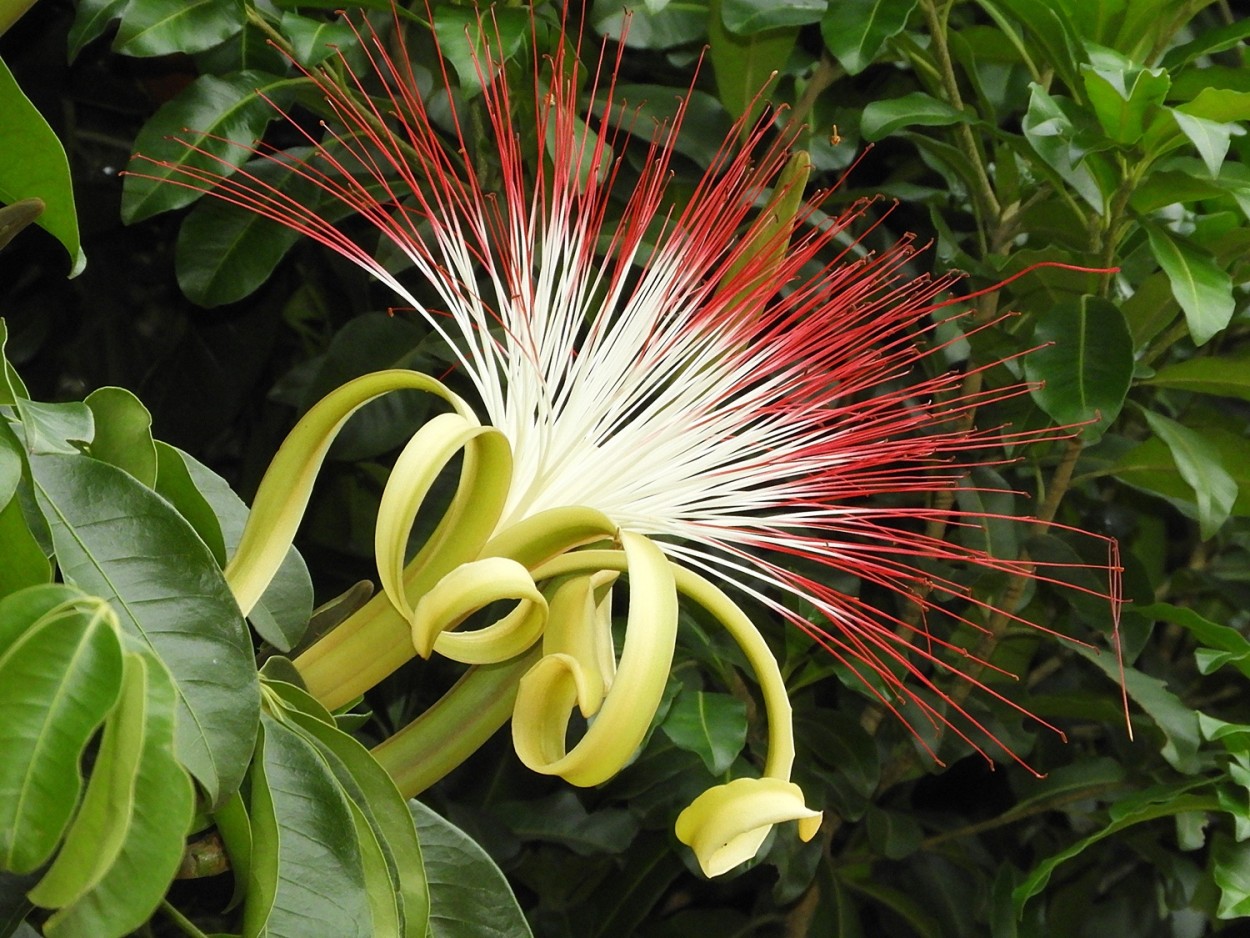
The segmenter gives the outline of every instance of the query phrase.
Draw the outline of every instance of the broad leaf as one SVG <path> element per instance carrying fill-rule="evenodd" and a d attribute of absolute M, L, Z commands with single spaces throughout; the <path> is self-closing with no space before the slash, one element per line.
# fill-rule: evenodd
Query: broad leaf
<path fill-rule="evenodd" d="M 240 14 L 237 0 L 182 0 L 176 3 L 163 3 L 152 0 L 132 0 L 122 14 L 122 20 L 112 47 L 122 54 L 136 56 L 154 56 L 181 53 L 187 54 L 204 51 L 235 35 L 243 28 L 244 19 Z"/>
<path fill-rule="evenodd" d="M 0 150 L 0 203 L 11 204 L 24 199 L 40 199 L 45 207 L 36 222 L 60 241 L 70 256 L 70 276 L 76 276 L 85 266 L 86 258 L 81 248 L 71 179 L 67 157 L 55 133 L 19 87 L 7 66 L 0 59 L 0 138 L 4 143 Z"/>
<path fill-rule="evenodd" d="M 93 458 L 109 463 L 128 472 L 144 485 L 151 488 L 155 485 L 157 476 L 157 455 L 151 432 L 151 414 L 132 392 L 119 387 L 104 387 L 90 393 L 84 402 L 91 411 L 94 422 L 94 432 L 89 449 Z"/>
<path fill-rule="evenodd" d="M 1228 325 L 1235 309 L 1231 276 L 1219 266 L 1211 255 L 1188 242 L 1155 225 L 1147 225 L 1146 229 L 1152 253 L 1169 279 L 1175 297 L 1185 314 L 1194 343 L 1201 346 Z"/>
<path fill-rule="evenodd" d="M 122 216 L 128 223 L 192 203 L 207 185 L 189 188 L 169 182 L 187 182 L 184 171 L 226 177 L 253 155 L 252 148 L 269 123 L 280 116 L 279 111 L 309 79 L 281 77 L 251 70 L 222 77 L 203 75 L 162 107 L 143 127 L 135 142 L 136 158 L 131 161 L 123 189 Z"/>
<path fill-rule="evenodd" d="M 173 675 L 179 698 L 177 746 L 179 758 L 203 786 L 213 805 L 232 793 L 242 779 L 255 737 L 259 700 L 252 648 L 239 610 L 212 555 L 187 522 L 164 500 L 118 468 L 84 456 L 51 455 L 30 457 L 39 505 L 48 520 L 64 579 L 113 602 L 125 634 L 160 657 Z"/>
<path fill-rule="evenodd" d="M 664 733 L 679 747 L 697 753 L 714 776 L 726 771 L 745 746 L 747 727 L 746 705 L 731 695 L 683 689 L 676 697 L 661 727 Z"/>
<path fill-rule="evenodd" d="M 1223 356 L 1201 356 L 1166 365 L 1141 383 L 1162 387 L 1175 388 L 1198 393 L 1241 398 L 1250 402 L 1250 352 L 1244 351 L 1233 355 Z"/>
<path fill-rule="evenodd" d="M 0 750 L 6 754 L 0 761 L 0 870 L 27 873 L 39 868 L 50 856 L 67 825 L 78 800 L 82 780 L 80 762 L 85 747 L 117 699 L 122 681 L 122 655 L 115 622 L 106 604 L 63 586 L 49 585 L 21 591 L 0 601 Z"/>
<path fill-rule="evenodd" d="M 781 28 L 795 27 L 819 22 L 830 0 L 787 0 L 783 4 L 772 0 L 721 0 L 720 13 L 724 26 L 733 33 L 746 36 Z M 835 5 L 843 0 L 834 0 Z"/>
<path fill-rule="evenodd" d="M 408 803 L 416 824 L 424 860 L 431 901 L 430 938 L 532 938 L 532 933 L 504 876 L 486 853 L 466 834 L 418 801 L 413 800 Z"/>
<path fill-rule="evenodd" d="M 1133 343 L 1123 316 L 1114 304 L 1087 295 L 1075 300 L 1062 300 L 1038 314 L 1033 335 L 1033 342 L 1041 347 L 1027 356 L 1024 363 L 1027 380 L 1036 384 L 1030 391 L 1037 405 L 1061 425 L 1085 424 L 1084 434 L 1087 439 L 1096 438 L 1118 415 L 1131 383 L 1134 368 Z"/>
<path fill-rule="evenodd" d="M 728 113 L 735 118 L 746 115 L 742 127 L 744 137 L 748 135 L 767 102 L 766 92 L 776 74 L 784 68 L 793 50 L 798 34 L 797 28 L 753 31 L 745 35 L 739 35 L 730 30 L 720 18 L 720 0 L 714 0 L 710 6 L 708 33 L 709 54 L 715 75 L 718 97 Z"/>
<path fill-rule="evenodd" d="M 1145 416 L 1153 431 L 1168 445 L 1181 475 L 1194 492 L 1198 509 L 1200 531 L 1203 538 L 1212 538 L 1230 514 L 1238 494 L 1238 485 L 1223 464 L 1220 451 L 1198 431 L 1156 413 L 1146 411 Z"/>
<path fill-rule="evenodd" d="M 49 938 L 89 935 L 126 935 L 148 920 L 167 891 L 183 855 L 185 839 L 193 819 L 195 805 L 194 786 L 174 754 L 177 695 L 172 678 L 159 659 L 145 652 L 127 654 L 127 671 L 136 670 L 143 692 L 142 748 L 134 782 L 134 809 L 117 857 L 93 888 L 67 908 L 53 915 L 44 929 Z"/>
<path fill-rule="evenodd" d="M 917 4 L 917 0 L 836 0 L 829 7 L 821 21 L 821 31 L 826 47 L 849 74 L 856 75 L 872 64 L 888 40 L 902 31 Z"/>
<path fill-rule="evenodd" d="M 968 113 L 959 111 L 949 104 L 922 92 L 914 92 L 898 98 L 871 102 L 864 108 L 861 119 L 861 132 L 865 140 L 872 141 L 883 139 L 901 128 L 913 126 L 947 126 L 952 124 L 969 122 L 973 117 Z"/>

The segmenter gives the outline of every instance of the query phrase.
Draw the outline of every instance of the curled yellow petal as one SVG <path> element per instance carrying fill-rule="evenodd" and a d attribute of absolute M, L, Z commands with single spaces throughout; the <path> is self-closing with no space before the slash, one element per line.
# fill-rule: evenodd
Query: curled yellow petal
<path fill-rule="evenodd" d="M 591 575 L 566 578 L 549 588 L 550 594 L 548 622 L 543 637 L 543 656 L 554 656 L 576 689 L 576 702 L 583 716 L 592 717 L 602 704 L 610 677 L 605 677 L 602 669 L 598 623 L 599 614 L 595 601 L 595 587 Z M 609 644 L 609 655 L 615 667 L 615 660 Z"/>
<path fill-rule="evenodd" d="M 547 612 L 547 602 L 524 567 L 514 561 L 503 558 L 488 558 L 463 564 L 446 575 L 417 602 L 412 614 L 412 640 L 417 653 L 427 658 L 433 649 L 448 658 L 469 664 L 488 664 L 513 658 L 534 644 L 542 634 Z M 476 611 L 500 600 L 516 600 L 516 606 L 496 622 L 477 630 L 462 633 L 450 632 Z"/>
<path fill-rule="evenodd" d="M 566 739 L 569 718 L 578 696 L 575 671 L 581 667 L 569 654 L 548 655 L 533 667 L 520 682 L 513 720 L 513 742 L 520 760 L 536 772 L 561 776 L 574 785 L 590 786 L 602 783 L 624 767 L 645 736 L 660 701 L 671 665 L 677 626 L 677 601 L 672 566 L 656 545 L 641 535 L 623 532 L 620 536 L 630 583 L 630 599 L 624 641 L 613 685 L 582 738 L 568 751 Z"/>
<path fill-rule="evenodd" d="M 810 840 L 818 830 L 822 814 L 806 807 L 802 792 L 796 784 L 775 777 L 758 778 L 740 778 L 705 791 L 678 816 L 675 828 L 677 838 L 693 850 L 703 872 L 710 877 L 717 876 L 754 857 L 774 824 L 798 820 L 801 839 Z"/>

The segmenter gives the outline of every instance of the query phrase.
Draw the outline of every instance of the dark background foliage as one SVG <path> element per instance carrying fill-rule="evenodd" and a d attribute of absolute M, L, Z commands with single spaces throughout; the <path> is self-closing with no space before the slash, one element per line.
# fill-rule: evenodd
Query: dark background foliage
<path fill-rule="evenodd" d="M 864 194 L 882 195 L 863 223 L 870 248 L 915 231 L 930 244 L 915 273 L 961 268 L 971 292 L 1042 260 L 1119 270 L 1118 275 L 1042 270 L 969 304 L 980 323 L 1015 314 L 968 340 L 968 368 L 1055 343 L 1023 358 L 1023 374 L 1047 388 L 979 421 L 1030 426 L 1092 422 L 1076 441 L 1035 448 L 975 480 L 1017 494 L 958 491 L 959 504 L 1008 516 L 1031 514 L 1121 538 L 1128 606 L 1121 625 L 1134 738 L 1125 728 L 1105 606 L 1047 588 L 1015 597 L 1024 616 L 1103 648 L 1101 655 L 1000 622 L 978 648 L 1021 679 L 983 678 L 1012 700 L 1063 729 L 1066 741 L 983 694 L 967 706 L 1044 777 L 1000 757 L 992 764 L 951 734 L 930 733 L 940 766 L 846 673 L 794 630 L 770 629 L 791 686 L 801 750 L 796 778 L 828 821 L 807 846 L 782 830 L 752 869 L 708 883 L 670 833 L 675 813 L 731 762 L 752 762 L 761 744 L 751 693 L 732 649 L 687 618 L 667 711 L 637 762 L 606 787 L 582 792 L 526 773 L 499 738 L 425 798 L 479 841 L 506 871 L 537 935 L 1158 936 L 1237 934 L 1250 907 L 1250 724 L 1247 626 L 1250 384 L 1245 293 L 1250 185 L 1243 123 L 1250 117 L 1249 22 L 1230 4 L 1162 0 L 960 0 L 647 0 L 635 10 L 620 80 L 657 108 L 683 92 L 705 47 L 675 186 L 692 181 L 759 86 L 801 129 L 830 212 Z M 140 28 L 180 5 L 169 0 L 44 0 L 0 40 L 0 55 L 62 138 L 71 163 L 88 268 L 70 281 L 66 254 L 48 234 L 31 228 L 0 254 L 0 308 L 9 326 L 8 353 L 38 400 L 74 400 L 105 384 L 131 388 L 153 412 L 153 432 L 221 472 L 246 499 L 297 413 L 346 377 L 402 364 L 440 374 L 446 357 L 411 317 L 387 317 L 384 291 L 326 252 L 216 204 L 167 187 L 145 197 L 120 175 L 137 146 L 183 130 L 178 107 L 201 107 L 196 78 L 290 70 L 263 40 L 334 22 L 320 3 L 211 1 L 163 31 Z M 389 454 L 422 417 L 421 404 L 404 401 L 357 424 L 336 449 L 299 540 L 322 600 L 371 575 L 372 519 Z M 416 714 L 451 678 L 439 664 L 404 671 L 374 691 L 368 739 Z M 978 538 L 1002 555 L 1070 560 L 1080 541 L 1004 523 L 944 536 Z M 223 891 L 209 879 L 179 886 L 176 903 L 209 923 Z M 616 30 L 620 3 L 597 0 L 583 12 L 588 35 Z M 260 107 L 246 128 L 281 148 L 300 144 Z M 680 716 L 694 708 L 709 715 L 701 741 L 682 734 Z M 1001 600 L 1018 586 L 984 581 L 974 587 Z M 315 121 L 315 103 L 295 99 L 297 118 Z M 1000 367 L 983 378 L 996 385 L 1019 378 Z"/>

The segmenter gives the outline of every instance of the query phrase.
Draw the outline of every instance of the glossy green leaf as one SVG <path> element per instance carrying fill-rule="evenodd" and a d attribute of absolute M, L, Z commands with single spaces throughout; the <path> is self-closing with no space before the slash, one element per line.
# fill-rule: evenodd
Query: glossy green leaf
<path fill-rule="evenodd" d="M 179 866 L 195 808 L 195 790 L 190 778 L 175 757 L 175 720 L 179 699 L 171 676 L 157 657 L 144 653 L 127 653 L 127 667 L 139 670 L 145 690 L 143 716 L 143 746 L 134 782 L 134 812 L 118 856 L 92 890 L 52 917 L 44 928 L 49 938 L 87 936 L 125 936 L 149 919 L 165 894 Z"/>
<path fill-rule="evenodd" d="M 454 69 L 465 97 L 471 97 L 481 92 L 483 74 L 489 81 L 491 77 L 487 64 L 488 57 L 492 66 L 498 68 L 518 53 L 529 36 L 530 18 L 527 11 L 500 6 L 493 7 L 488 18 L 471 7 L 443 6 L 433 19 L 434 31 L 443 57 Z"/>
<path fill-rule="evenodd" d="M 770 88 L 775 74 L 784 68 L 793 50 L 798 34 L 797 28 L 785 28 L 751 32 L 745 35 L 738 35 L 727 28 L 720 16 L 720 0 L 712 0 L 709 12 L 708 39 L 709 53 L 715 77 L 718 97 L 728 113 L 735 118 L 746 114 L 741 133 L 747 136 L 767 103 L 766 90 Z"/>
<path fill-rule="evenodd" d="M 980 0 L 983 6 L 993 6 L 1008 11 L 1027 28 L 1030 49 L 1040 62 L 1052 67 L 1070 89 L 1079 83 L 1078 69 L 1085 56 L 1076 30 L 1063 7 L 1048 0 L 992 0 Z"/>
<path fill-rule="evenodd" d="M 82 780 L 80 762 L 85 747 L 117 699 L 122 680 L 122 655 L 115 622 L 106 604 L 88 597 L 71 598 L 73 591 L 50 585 L 25 590 L 0 601 L 0 618 L 6 643 L 0 646 L 0 750 L 6 754 L 0 761 L 0 869 L 20 873 L 33 872 L 49 858 L 67 825 L 78 800 Z"/>
<path fill-rule="evenodd" d="M 416 824 L 424 860 L 431 901 L 430 938 L 532 938 L 532 933 L 503 874 L 481 847 L 459 829 L 417 800 L 408 803 Z"/>
<path fill-rule="evenodd" d="M 745 746 L 747 727 L 746 704 L 731 695 L 683 689 L 676 697 L 660 729 L 679 747 L 697 753 L 714 776 L 726 771 Z"/>
<path fill-rule="evenodd" d="M 343 938 L 369 938 L 372 934 L 370 906 L 365 891 L 364 870 L 351 809 L 338 783 L 312 744 L 268 714 L 263 714 L 259 751 L 251 774 L 252 861 L 242 929 L 245 938 L 306 938 L 312 921 L 321 933 Z"/>
<path fill-rule="evenodd" d="M 155 446 L 158 463 L 158 471 L 155 491 L 172 504 L 209 548 L 219 566 L 224 568 L 228 558 L 220 524 L 212 506 L 196 485 L 188 468 L 188 462 L 191 458 L 178 449 L 160 441 L 156 441 Z"/>
<path fill-rule="evenodd" d="M 1219 266 L 1211 255 L 1189 242 L 1155 225 L 1147 225 L 1146 230 L 1153 255 L 1169 279 L 1175 297 L 1185 314 L 1193 341 L 1200 347 L 1228 325 L 1235 309 L 1231 276 Z"/>
<path fill-rule="evenodd" d="M 102 35 L 112 21 L 118 17 L 131 0 L 79 0 L 75 9 L 75 17 L 69 31 L 68 42 L 69 59 L 72 63 L 85 45 Z"/>
<path fill-rule="evenodd" d="M 130 654 L 125 657 L 120 695 L 106 722 L 84 797 L 54 861 L 29 894 L 31 901 L 44 908 L 57 909 L 73 903 L 97 885 L 117 859 L 134 819 L 136 781 L 144 748 L 147 699 L 146 668 L 138 655 Z"/>
<path fill-rule="evenodd" d="M 59 140 L 47 122 L 21 90 L 8 67 L 0 59 L 0 139 L 5 143 L 0 149 L 0 203 L 11 204 L 24 199 L 41 199 L 45 207 L 36 222 L 60 241 L 69 254 L 71 262 L 70 277 L 76 276 L 85 267 L 86 258 L 81 248 L 71 177 L 67 158 Z"/>
<path fill-rule="evenodd" d="M 1215 121 L 1187 114 L 1178 109 L 1172 109 L 1171 114 L 1180 129 L 1198 151 L 1211 176 L 1217 177 L 1229 149 L 1231 137 L 1235 134 L 1239 135 L 1244 132 L 1235 124 Z"/>
<path fill-rule="evenodd" d="M 62 453 L 67 454 L 78 454 L 82 444 L 90 443 L 94 435 L 94 420 L 90 409 L 81 402 L 47 403 L 19 399 L 16 405 L 28 453 L 37 454 Z"/>
<path fill-rule="evenodd" d="M 953 124 L 969 122 L 972 118 L 967 112 L 962 112 L 947 103 L 922 92 L 914 92 L 898 98 L 870 102 L 863 110 L 861 120 L 861 132 L 865 140 L 874 141 L 882 139 L 902 128 L 914 126 L 948 126 Z"/>
<path fill-rule="evenodd" d="M 1032 342 L 1040 347 L 1025 358 L 1025 376 L 1036 385 L 1030 390 L 1034 401 L 1057 423 L 1063 425 L 1085 424 L 1084 435 L 1087 439 L 1096 438 L 1118 415 L 1130 386 L 1134 368 L 1133 343 L 1123 316 L 1115 305 L 1099 298 L 1087 296 L 1078 299 L 1062 300 L 1042 311 L 1036 318 Z"/>
<path fill-rule="evenodd" d="M 1189 115 L 1215 122 L 1228 123 L 1250 119 L 1250 90 L 1214 87 L 1205 87 L 1190 100 L 1177 106 L 1176 110 Z"/>
<path fill-rule="evenodd" d="M 1134 144 L 1143 136 L 1146 121 L 1152 110 L 1162 104 L 1171 83 L 1165 70 L 1141 68 L 1110 50 L 1094 48 L 1090 52 L 1091 64 L 1082 66 L 1081 73 L 1085 91 L 1100 124 L 1109 138 L 1121 144 Z"/>
<path fill-rule="evenodd" d="M 91 456 L 127 471 L 145 486 L 153 488 L 157 477 L 157 455 L 151 432 L 151 414 L 132 392 L 119 387 L 103 387 L 86 396 L 85 403 L 92 413 L 94 421 L 94 432 L 90 447 Z"/>
<path fill-rule="evenodd" d="M 1203 538 L 1212 538 L 1229 516 L 1238 495 L 1237 483 L 1225 467 L 1219 449 L 1199 431 L 1191 429 L 1171 419 L 1146 410 L 1145 416 L 1151 428 L 1169 447 L 1181 476 L 1193 491 L 1196 499 L 1200 529 Z"/>
<path fill-rule="evenodd" d="M 1188 41 L 1172 47 L 1164 55 L 1159 64 L 1170 70 L 1179 70 L 1179 67 L 1202 57 L 1234 48 L 1250 36 L 1250 19 L 1237 18 L 1233 22 L 1219 26 L 1204 28 Z"/>
<path fill-rule="evenodd" d="M 7 505 L 14 496 L 23 473 L 24 466 L 21 445 L 7 427 L 0 429 L 0 506 Z"/>
<path fill-rule="evenodd" d="M 1200 356 L 1166 365 L 1149 378 L 1143 380 L 1142 384 L 1179 389 L 1198 393 L 1239 398 L 1250 401 L 1250 352 L 1243 352 L 1225 356 Z"/>
<path fill-rule="evenodd" d="M 830 0 L 789 0 L 781 4 L 774 0 L 721 0 L 719 13 L 724 26 L 732 32 L 746 37 L 767 31 L 800 26 L 818 22 L 825 13 Z M 716 3 L 709 8 L 716 12 Z"/>
<path fill-rule="evenodd" d="M 250 295 L 268 279 L 281 260 L 303 236 L 298 232 L 256 213 L 217 199 L 201 199 L 193 208 L 180 228 L 175 247 L 175 267 L 180 287 L 188 298 L 205 307 L 213 307 L 238 301 Z M 279 155 L 283 163 L 257 159 L 247 164 L 244 171 L 311 210 L 317 205 L 319 191 L 315 185 L 291 169 L 288 160 L 304 158 L 311 152 L 309 148 L 298 148 Z"/>
<path fill-rule="evenodd" d="M 313 610 L 313 589 L 308 570 L 299 552 L 293 546 L 287 553 L 278 570 L 250 615 L 250 620 L 263 639 L 282 651 L 289 651 L 304 633 Z M 183 452 L 181 458 L 198 490 L 216 514 L 227 558 L 234 555 L 248 516 L 248 508 L 222 478 Z"/>
<path fill-rule="evenodd" d="M 122 54 L 136 56 L 155 56 L 179 53 L 189 54 L 206 50 L 235 35 L 244 27 L 237 0 L 182 0 L 176 4 L 154 0 L 131 0 L 122 13 L 122 20 L 112 47 Z"/>
<path fill-rule="evenodd" d="M 51 455 L 30 457 L 38 500 L 51 528 L 58 561 L 66 580 L 113 602 L 125 635 L 155 652 L 170 669 L 179 695 L 178 756 L 202 785 L 213 805 L 229 795 L 242 779 L 255 737 L 259 702 L 252 648 L 239 610 L 210 551 L 181 516 L 167 502 L 120 469 L 87 457 Z"/>
<path fill-rule="evenodd" d="M 290 40 L 292 52 L 296 60 L 305 67 L 311 67 L 336 54 L 339 49 L 346 49 L 356 44 L 356 35 L 347 23 L 339 19 L 332 20 L 316 19 L 291 12 L 284 12 L 279 23 L 280 30 Z"/>
<path fill-rule="evenodd" d="M 917 0 L 839 0 L 830 4 L 821 22 L 821 32 L 826 46 L 849 75 L 856 75 L 872 64 L 888 40 L 902 32 L 912 12 L 917 7 Z"/>
<path fill-rule="evenodd" d="M 253 156 L 249 149 L 290 100 L 297 89 L 310 81 L 305 78 L 287 78 L 248 70 L 223 77 L 203 75 L 162 107 L 144 126 L 135 141 L 136 158 L 131 161 L 123 188 L 122 217 L 129 223 L 192 203 L 202 190 L 169 183 L 184 180 L 181 169 L 226 176 Z"/>
<path fill-rule="evenodd" d="M 1188 514 L 1197 517 L 1197 506 L 1193 489 L 1180 472 L 1173 452 L 1166 442 L 1157 437 L 1151 437 L 1118 458 L 1108 470 L 1125 483 L 1169 499 L 1183 508 L 1189 506 Z M 1219 453 L 1219 463 L 1235 481 L 1238 492 L 1232 511 L 1239 517 L 1250 515 L 1250 441 L 1241 435 L 1214 428 L 1203 428 L 1202 433 L 1207 443 Z"/>
<path fill-rule="evenodd" d="M 1226 836 L 1218 839 L 1215 844 L 1212 857 L 1213 863 L 1212 876 L 1220 891 L 1220 898 L 1216 914 L 1219 919 L 1227 920 L 1250 917 L 1250 843 L 1234 841 Z"/>
<path fill-rule="evenodd" d="M 1028 109 L 1022 120 L 1023 132 L 1033 150 L 1049 166 L 1091 206 L 1101 213 L 1104 208 L 1104 199 L 1114 187 L 1114 181 L 1100 171 L 1095 154 L 1091 154 L 1077 144 L 1079 111 L 1070 102 L 1058 96 L 1052 96 L 1039 84 L 1033 84 Z"/>
<path fill-rule="evenodd" d="M 18 499 L 11 499 L 0 511 L 0 544 L 4 545 L 4 558 L 0 566 L 0 598 L 27 587 L 50 582 L 52 575 L 52 566 L 30 529 Z"/>

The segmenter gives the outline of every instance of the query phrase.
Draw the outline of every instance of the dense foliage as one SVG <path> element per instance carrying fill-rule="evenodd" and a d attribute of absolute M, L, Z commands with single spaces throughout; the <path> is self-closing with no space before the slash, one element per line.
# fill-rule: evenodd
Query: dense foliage
<path fill-rule="evenodd" d="M 0 746 L 0 934 L 180 933 L 306 934 L 302 918 L 429 917 L 431 935 L 524 934 L 490 860 L 503 870 L 535 935 L 1203 936 L 1250 912 L 1250 641 L 1246 637 L 1250 424 L 1246 305 L 1250 22 L 1201 0 L 646 0 L 628 22 L 619 89 L 640 105 L 638 127 L 671 112 L 698 72 L 677 152 L 675 192 L 694 185 L 737 116 L 776 104 L 775 123 L 799 127 L 829 214 L 865 195 L 880 195 L 859 228 L 861 248 L 880 251 L 910 231 L 932 244 L 910 262 L 916 274 L 960 268 L 972 315 L 942 327 L 952 350 L 932 367 L 961 366 L 967 395 L 1027 378 L 1035 391 L 974 415 L 980 426 L 1081 425 L 1069 441 L 988 453 L 954 504 L 999 520 L 927 533 L 1044 564 L 1102 563 L 1069 528 L 1118 537 L 1123 566 L 1122 685 L 1107 602 L 1008 575 L 967 581 L 976 594 L 1079 642 L 1060 641 L 997 615 L 951 639 L 1001 668 L 976 675 L 1003 700 L 938 674 L 938 685 L 1027 763 L 978 755 L 967 740 L 919 720 L 923 747 L 850 672 L 797 631 L 752 608 L 779 657 L 794 706 L 799 753 L 795 776 L 826 821 L 810 844 L 782 830 L 748 870 L 709 882 L 671 834 L 674 817 L 701 789 L 760 760 L 758 699 L 735 648 L 686 612 L 664 707 L 638 759 L 610 784 L 583 790 L 527 773 L 498 738 L 411 805 L 421 846 L 366 750 L 426 708 L 456 677 L 447 661 L 414 664 L 372 690 L 357 716 L 330 715 L 298 688 L 281 655 L 300 641 L 316 603 L 358 604 L 353 584 L 373 578 L 373 522 L 388 464 L 428 411 L 424 397 L 394 397 L 361 413 L 336 441 L 294 551 L 247 629 L 218 570 L 234 549 L 261 472 L 298 416 L 343 381 L 388 366 L 447 374 L 448 350 L 360 271 L 272 223 L 170 183 L 120 174 L 132 153 L 185 161 L 187 138 L 238 162 L 224 138 L 302 153 L 307 141 L 274 111 L 286 107 L 309 133 L 333 118 L 296 68 L 333 68 L 328 43 L 356 56 L 358 38 L 323 3 L 292 0 L 43 0 L 0 40 L 0 201 L 44 198 L 43 231 L 24 227 L 1 253 L 0 406 L 0 712 Z M 473 8 L 447 1 L 431 12 L 469 114 L 480 83 L 465 30 Z M 533 80 L 530 14 L 503 3 L 494 10 L 511 83 Z M 570 12 L 587 60 L 624 29 L 620 2 L 596 0 Z M 474 167 L 488 178 L 498 153 L 485 121 L 471 128 Z M 843 583 L 902 618 L 914 613 L 870 584 Z M 419 65 L 430 40 L 420 9 L 406 25 Z M 57 716 L 61 687 L 91 686 L 78 711 Z M 65 730 L 51 753 L 27 743 L 52 719 Z M 230 830 L 245 775 L 252 833 Z M 1103 589 L 1094 573 L 1067 566 L 1069 586 Z M 362 3 L 381 30 L 391 28 L 390 2 Z M 627 169 L 646 157 L 645 138 L 619 153 Z M 982 293 L 1042 261 L 1095 270 L 1044 268 Z M 0 215 L 0 243 L 27 218 Z M 238 705 L 264 686 L 262 713 Z M 175 699 L 198 719 L 169 722 Z M 556 5 L 542 3 L 538 22 L 559 22 Z M 1024 718 L 1010 701 L 1063 731 Z M 313 624 L 343 617 L 332 605 Z"/>

